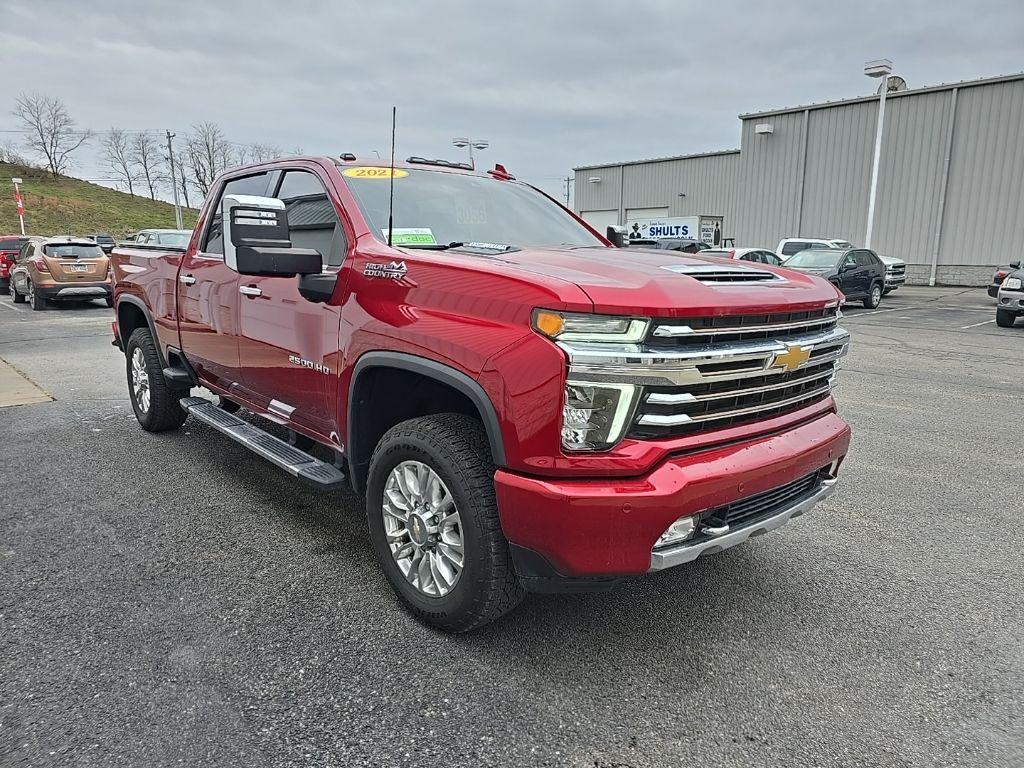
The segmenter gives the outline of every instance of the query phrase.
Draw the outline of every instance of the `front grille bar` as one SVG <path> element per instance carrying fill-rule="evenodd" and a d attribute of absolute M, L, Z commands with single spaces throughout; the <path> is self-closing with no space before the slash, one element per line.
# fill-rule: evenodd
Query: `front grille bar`
<path fill-rule="evenodd" d="M 777 410 L 821 397 L 829 393 L 833 387 L 833 383 L 831 379 L 827 385 L 783 400 L 768 402 L 752 406 L 707 414 L 692 416 L 685 414 L 643 414 L 637 420 L 637 424 L 643 426 L 675 426 L 694 423 L 703 423 L 721 420 L 754 415 L 764 411 Z"/>
<path fill-rule="evenodd" d="M 823 371 L 818 372 L 810 376 L 787 380 L 762 386 L 702 395 L 694 395 L 688 392 L 680 393 L 652 393 L 647 396 L 646 402 L 651 405 L 679 405 L 739 397 L 787 388 L 814 381 L 834 377 L 835 371 L 831 367 Z"/>
<path fill-rule="evenodd" d="M 687 325 L 658 325 L 651 335 L 658 338 L 672 338 L 707 335 L 721 336 L 764 332 L 787 331 L 806 329 L 814 329 L 820 326 L 837 324 L 838 319 L 837 315 L 793 322 L 743 326 L 733 326 L 698 328 L 693 328 Z"/>

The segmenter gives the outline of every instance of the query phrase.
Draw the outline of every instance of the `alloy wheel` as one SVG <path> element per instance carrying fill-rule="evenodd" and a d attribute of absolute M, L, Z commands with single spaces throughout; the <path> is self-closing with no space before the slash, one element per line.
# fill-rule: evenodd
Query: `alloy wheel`
<path fill-rule="evenodd" d="M 142 413 L 148 413 L 151 400 L 150 383 L 143 352 L 140 347 L 136 347 L 133 352 L 131 363 L 131 382 L 137 405 Z"/>
<path fill-rule="evenodd" d="M 403 461 L 392 470 L 385 483 L 382 507 L 384 530 L 390 552 L 406 580 L 422 594 L 432 597 L 444 597 L 457 585 L 464 566 L 464 540 L 460 515 L 453 496 L 436 472 L 426 464 L 416 461 Z"/>

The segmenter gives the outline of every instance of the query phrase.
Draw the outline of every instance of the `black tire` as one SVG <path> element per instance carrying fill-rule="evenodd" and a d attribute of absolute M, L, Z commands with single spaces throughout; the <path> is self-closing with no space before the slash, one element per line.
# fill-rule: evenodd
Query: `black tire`
<path fill-rule="evenodd" d="M 111 296 L 107 296 L 104 300 L 106 306 L 111 308 L 114 306 L 113 299 Z"/>
<path fill-rule="evenodd" d="M 29 280 L 28 284 L 29 290 L 29 300 L 32 310 L 37 311 L 41 311 L 47 309 L 48 304 L 47 300 L 35 291 L 33 284 Z"/>
<path fill-rule="evenodd" d="M 10 294 L 14 303 L 20 304 L 25 303 L 26 297 L 18 292 L 12 280 L 9 287 Z"/>
<path fill-rule="evenodd" d="M 511 563 L 508 544 L 501 529 L 494 489 L 494 466 L 485 432 L 480 422 L 465 415 L 449 413 L 416 418 L 400 423 L 388 431 L 376 446 L 370 464 L 366 496 L 370 536 L 377 557 L 391 586 L 408 609 L 423 622 L 448 632 L 465 632 L 494 621 L 517 606 L 525 594 Z M 398 463 L 408 460 L 422 462 L 435 472 L 449 489 L 460 516 L 464 550 L 463 571 L 449 593 L 441 597 L 426 595 L 407 581 L 391 554 L 385 535 L 382 507 L 385 482 Z"/>
<path fill-rule="evenodd" d="M 142 428 L 151 432 L 160 432 L 179 428 L 188 415 L 180 405 L 180 399 L 188 396 L 190 390 L 186 388 L 172 387 L 164 378 L 160 358 L 154 341 L 148 328 L 138 328 L 131 334 L 126 349 L 126 371 L 129 393 L 135 415 Z M 148 380 L 149 405 L 147 410 L 138 401 L 133 381 L 132 368 L 136 350 L 140 350 Z"/>
<path fill-rule="evenodd" d="M 1009 310 L 997 309 L 996 314 L 996 322 L 997 326 L 1007 328 L 1013 326 L 1017 316 L 1015 312 Z"/>
<path fill-rule="evenodd" d="M 885 288 L 883 291 L 883 296 L 886 296 L 891 293 L 894 289 L 890 288 Z"/>
<path fill-rule="evenodd" d="M 867 309 L 875 309 L 880 305 L 883 291 L 882 285 L 878 283 L 873 283 L 868 294 L 863 301 L 863 306 Z"/>

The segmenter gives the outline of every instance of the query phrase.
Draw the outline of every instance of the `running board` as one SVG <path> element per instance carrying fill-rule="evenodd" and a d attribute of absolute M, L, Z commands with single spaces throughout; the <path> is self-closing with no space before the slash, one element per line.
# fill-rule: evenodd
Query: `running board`
<path fill-rule="evenodd" d="M 324 462 L 272 435 L 252 424 L 224 410 L 205 398 L 197 397 L 187 397 L 180 400 L 180 405 L 186 412 L 229 437 L 292 475 L 325 490 L 331 490 L 343 487 L 347 484 L 346 475 L 334 465 Z"/>

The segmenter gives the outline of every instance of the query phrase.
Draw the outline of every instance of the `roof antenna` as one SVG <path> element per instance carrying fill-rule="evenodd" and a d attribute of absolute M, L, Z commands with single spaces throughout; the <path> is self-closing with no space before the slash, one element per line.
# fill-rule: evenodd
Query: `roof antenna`
<path fill-rule="evenodd" d="M 389 180 L 390 184 L 389 197 L 388 235 L 387 242 L 388 246 L 392 247 L 393 219 L 394 177 L 395 167 L 395 137 L 396 115 L 397 108 L 393 105 L 392 118 L 391 157 Z"/>

